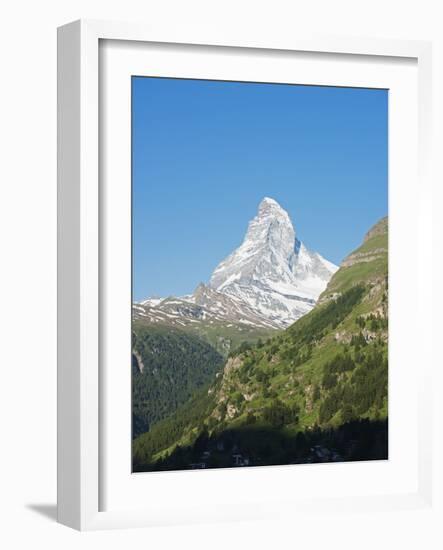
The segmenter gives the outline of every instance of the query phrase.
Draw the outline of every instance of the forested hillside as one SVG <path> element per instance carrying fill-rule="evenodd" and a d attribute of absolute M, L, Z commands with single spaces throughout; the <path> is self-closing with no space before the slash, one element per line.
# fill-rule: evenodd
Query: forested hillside
<path fill-rule="evenodd" d="M 244 346 L 228 358 L 222 374 L 210 388 L 178 410 L 149 433 L 143 434 L 134 441 L 134 470 L 141 470 L 231 466 L 387 458 L 388 376 L 388 315 L 387 218 L 369 230 L 361 247 L 347 257 L 333 277 L 315 308 L 282 333 L 252 346 Z"/>
<path fill-rule="evenodd" d="M 213 380 L 216 372 L 222 369 L 224 361 L 222 355 L 206 342 L 194 335 L 170 327 L 154 326 L 149 327 L 134 321 L 133 328 L 132 400 L 133 420 L 133 437 L 146 432 L 152 425 L 171 414 L 181 405 L 191 398 L 196 391 Z"/>

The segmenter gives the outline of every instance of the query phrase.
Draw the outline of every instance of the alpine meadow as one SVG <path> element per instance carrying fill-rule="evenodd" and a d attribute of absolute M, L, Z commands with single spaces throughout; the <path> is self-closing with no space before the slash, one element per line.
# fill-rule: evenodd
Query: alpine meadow
<path fill-rule="evenodd" d="M 388 459 L 388 284 L 387 149 L 387 91 L 375 90 L 133 77 L 132 83 L 133 245 L 132 364 L 123 367 L 132 369 L 132 468 L 136 472 L 376 460 Z"/>

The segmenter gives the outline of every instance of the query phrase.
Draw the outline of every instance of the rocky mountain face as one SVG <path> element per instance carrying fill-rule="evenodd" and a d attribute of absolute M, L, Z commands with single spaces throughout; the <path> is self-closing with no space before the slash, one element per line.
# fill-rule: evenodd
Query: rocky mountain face
<path fill-rule="evenodd" d="M 287 212 L 272 198 L 264 198 L 259 206 L 257 214 L 249 224 L 246 235 L 241 245 L 216 267 L 208 284 L 200 284 L 192 295 L 180 297 L 170 297 L 163 299 L 149 299 L 133 305 L 134 317 L 139 320 L 151 323 L 166 323 L 179 326 L 204 324 L 233 323 L 237 325 L 270 329 L 285 328 L 312 309 L 337 267 L 315 252 L 310 251 L 296 236 L 292 223 Z"/>
<path fill-rule="evenodd" d="M 308 250 L 302 242 L 296 238 L 295 231 L 288 214 L 276 201 L 270 198 L 264 198 L 260 204 L 257 215 L 250 223 L 245 237 L 241 246 L 219 264 L 213 273 L 209 283 L 210 287 L 231 297 L 240 299 L 261 315 L 282 327 L 286 327 L 312 309 L 319 296 L 326 286 L 337 267 L 315 252 Z"/>
<path fill-rule="evenodd" d="M 233 456 L 241 456 L 244 465 L 279 464 L 302 462 L 381 459 L 387 459 L 388 372 L 388 226 L 386 218 L 371 229 L 360 247 L 349 255 L 332 278 L 313 310 L 287 328 L 267 340 L 231 353 L 223 370 L 206 393 L 194 401 L 190 406 L 178 409 L 173 417 L 167 419 L 150 433 L 144 434 L 134 442 L 134 464 L 139 470 L 188 468 L 196 461 L 203 462 L 206 467 L 233 466 Z M 246 260 L 243 276 L 255 271 L 257 263 Z M 215 279 L 219 289 L 236 271 L 232 270 L 226 278 Z M 279 231 L 283 238 L 288 227 L 282 216 Z M 232 255 L 224 263 L 219 273 L 235 263 Z M 288 245 L 285 266 L 295 259 Z M 272 280 L 271 270 L 265 263 L 259 264 L 267 270 L 268 280 Z M 284 275 L 289 281 L 292 273 L 288 269 Z M 225 452 L 227 445 L 237 450 Z M 256 223 L 251 223 L 252 228 L 255 234 Z M 234 283 L 232 277 L 227 286 Z"/>
<path fill-rule="evenodd" d="M 165 323 L 184 327 L 201 323 L 211 324 L 230 321 L 239 324 L 274 329 L 279 327 L 278 323 L 268 320 L 240 299 L 218 291 L 200 282 L 193 294 L 182 297 L 169 297 L 161 300 L 151 299 L 133 305 L 133 314 L 135 319 L 148 321 L 152 323 Z"/>

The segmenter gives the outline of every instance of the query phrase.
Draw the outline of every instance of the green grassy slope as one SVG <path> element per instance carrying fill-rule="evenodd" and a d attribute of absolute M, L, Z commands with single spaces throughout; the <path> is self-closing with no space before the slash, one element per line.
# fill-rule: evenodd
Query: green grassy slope
<path fill-rule="evenodd" d="M 190 461 L 200 460 L 201 449 L 211 449 L 212 462 L 205 458 L 207 467 L 231 465 L 231 455 L 217 449 L 227 436 L 250 457 L 250 464 L 268 464 L 311 460 L 312 444 L 326 441 L 341 449 L 341 459 L 381 458 L 386 456 L 388 402 L 387 395 L 388 360 L 387 355 L 388 326 L 387 287 L 387 218 L 370 229 L 361 247 L 348 256 L 332 279 L 315 308 L 285 331 L 274 336 L 265 342 L 231 355 L 216 382 L 192 407 L 200 413 L 191 419 L 179 409 L 174 417 L 163 423 L 161 440 L 155 433 L 145 434 L 134 441 L 134 468 L 140 470 L 189 467 Z M 264 439 L 270 444 L 264 447 Z"/>

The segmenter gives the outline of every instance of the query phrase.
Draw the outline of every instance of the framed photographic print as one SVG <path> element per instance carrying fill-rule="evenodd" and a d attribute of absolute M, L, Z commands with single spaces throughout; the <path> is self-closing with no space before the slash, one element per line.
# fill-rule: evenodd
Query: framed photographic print
<path fill-rule="evenodd" d="M 164 36 L 136 25 L 87 21 L 59 28 L 59 445 L 59 521 L 80 529 L 287 516 L 308 510 L 360 508 L 364 510 L 430 506 L 431 482 L 430 396 L 424 382 L 431 374 L 432 354 L 426 344 L 427 249 L 419 246 L 429 235 L 427 199 L 432 187 L 428 176 L 430 47 L 426 43 L 311 37 L 266 40 Z"/>
<path fill-rule="evenodd" d="M 155 471 L 388 459 L 388 262 L 387 175 L 388 90 L 378 89 L 180 79 L 135 76 L 132 80 L 133 369 L 132 373 L 133 471 Z M 314 240 L 315 251 L 308 246 Z"/>

